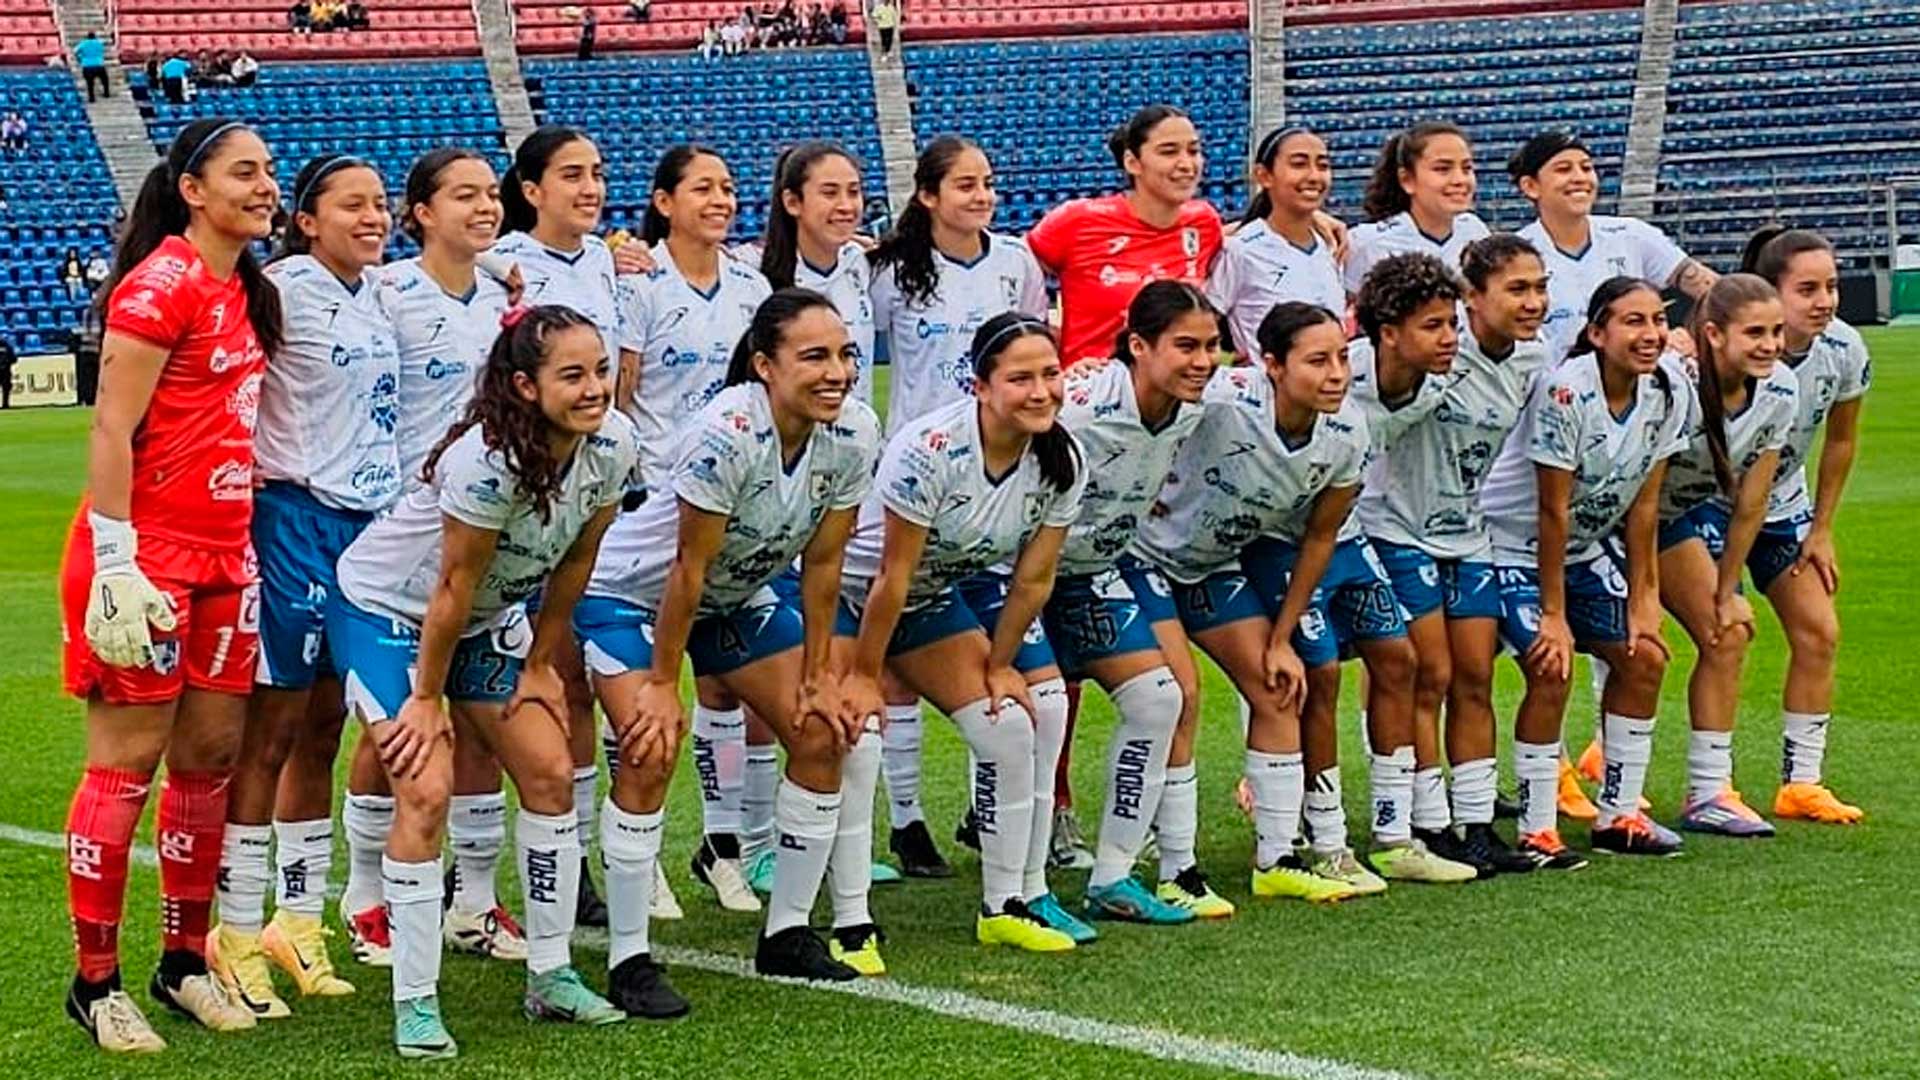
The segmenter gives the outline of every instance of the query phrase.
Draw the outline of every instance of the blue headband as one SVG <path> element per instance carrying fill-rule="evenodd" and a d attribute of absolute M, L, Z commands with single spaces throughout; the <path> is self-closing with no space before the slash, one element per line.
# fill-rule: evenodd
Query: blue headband
<path fill-rule="evenodd" d="M 237 121 L 230 121 L 217 126 L 200 140 L 189 155 L 180 170 L 181 175 L 190 173 L 213 144 L 225 135 L 235 130 L 247 128 L 244 123 Z"/>
<path fill-rule="evenodd" d="M 338 155 L 328 160 L 316 170 L 303 186 L 296 189 L 292 208 L 295 213 L 304 211 L 307 196 L 313 194 L 322 180 L 332 173 L 342 168 L 355 167 L 371 167 L 367 162 L 360 158 L 350 155 Z"/>

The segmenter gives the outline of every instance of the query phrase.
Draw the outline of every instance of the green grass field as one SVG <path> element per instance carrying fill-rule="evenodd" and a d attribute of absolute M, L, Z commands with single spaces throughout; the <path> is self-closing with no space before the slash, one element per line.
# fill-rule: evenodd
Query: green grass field
<path fill-rule="evenodd" d="M 977 862 L 955 848 L 956 880 L 889 887 L 874 897 L 893 976 L 858 997 L 741 977 L 736 960 L 750 955 L 758 919 L 720 912 L 685 873 L 698 825 L 697 793 L 688 768 L 675 781 L 667 859 L 689 918 L 654 930 L 695 1013 L 675 1024 L 590 1031 L 533 1026 L 518 1015 L 519 970 L 456 957 L 445 962 L 442 998 L 464 1054 L 438 1076 L 696 1077 L 1220 1075 L 1225 1068 L 1349 1080 L 1383 1071 L 1432 1078 L 1919 1077 L 1920 948 L 1907 872 L 1920 854 L 1920 802 L 1911 703 L 1920 699 L 1920 664 L 1907 636 L 1920 591 L 1910 570 L 1920 499 L 1920 331 L 1873 332 L 1878 380 L 1866 411 L 1864 445 L 1842 516 L 1844 646 L 1828 776 L 1870 816 L 1855 829 L 1785 824 L 1772 842 L 1691 839 L 1684 858 L 1653 863 L 1600 860 L 1581 875 L 1531 875 L 1447 889 L 1411 887 L 1327 910 L 1252 901 L 1246 892 L 1251 830 L 1232 808 L 1239 735 L 1222 682 L 1210 672 L 1202 748 L 1202 862 L 1242 912 L 1227 924 L 1107 929 L 1096 946 L 1056 958 L 983 951 L 970 940 Z M 152 1061 L 105 1061 L 59 1012 L 71 961 L 59 852 L 33 842 L 59 832 L 82 757 L 81 707 L 59 693 L 55 566 L 83 473 L 85 413 L 58 409 L 0 417 L 0 780 L 0 1020 L 0 1076 L 363 1076 L 394 1073 L 385 974 L 342 962 L 359 995 L 326 1003 L 293 1002 L 297 1016 L 239 1037 L 210 1036 L 150 1008 L 172 1050 Z M 1778 692 L 1786 653 L 1776 625 L 1765 619 L 1742 701 L 1737 774 L 1754 806 L 1770 807 L 1779 749 Z M 1669 813 L 1683 793 L 1686 647 L 1670 626 L 1678 658 L 1669 677 L 1650 796 Z M 930 723 L 926 787 L 930 816 L 943 842 L 963 802 L 964 748 L 948 726 Z M 128 983 L 143 985 L 157 952 L 155 873 L 135 867 L 126 934 Z M 1109 710 L 1090 693 L 1074 775 L 1085 815 L 1094 811 Z M 1577 748 L 1592 727 L 1583 678 L 1567 733 Z M 1518 682 L 1509 668 L 1501 675 L 1500 715 L 1510 718 Z M 599 982 L 605 957 L 583 941 L 578 963 Z M 1365 779 L 1348 783 L 1358 838 Z M 1076 901 L 1084 879 L 1059 875 L 1058 891 Z M 1357 734 L 1348 722 L 1348 760 L 1358 760 Z"/>

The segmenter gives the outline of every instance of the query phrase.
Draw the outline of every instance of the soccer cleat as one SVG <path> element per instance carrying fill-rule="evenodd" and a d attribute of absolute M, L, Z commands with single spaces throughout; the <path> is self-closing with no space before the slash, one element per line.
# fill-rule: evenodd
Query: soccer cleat
<path fill-rule="evenodd" d="M 1598 819 L 1598 810 L 1581 786 L 1578 774 L 1564 757 L 1560 761 L 1556 798 L 1558 815 L 1576 820 L 1591 821 Z"/>
<path fill-rule="evenodd" d="M 758 940 L 754 962 L 756 973 L 765 976 L 791 978 L 813 981 L 854 981 L 860 978 L 859 972 L 831 956 L 827 947 L 808 926 L 794 926 L 770 935 L 763 934 Z"/>
<path fill-rule="evenodd" d="M 597 891 L 590 872 L 590 860 L 582 854 L 576 905 L 576 926 L 606 927 L 608 916 L 606 904 Z M 660 890 L 656 883 L 656 909 Z"/>
<path fill-rule="evenodd" d="M 1443 858 L 1431 852 L 1421 840 L 1414 838 L 1404 844 L 1378 848 L 1369 853 L 1368 860 L 1382 877 L 1391 880 L 1432 884 L 1457 884 L 1475 880 L 1479 875 L 1473 866 Z"/>
<path fill-rule="evenodd" d="M 885 963 L 880 954 L 879 947 L 885 936 L 875 924 L 868 923 L 832 930 L 828 944 L 831 958 L 851 968 L 863 976 L 876 977 L 886 975 Z"/>
<path fill-rule="evenodd" d="M 743 875 L 747 883 L 756 894 L 770 894 L 772 886 L 775 863 L 775 855 L 770 847 L 743 857 L 742 862 Z"/>
<path fill-rule="evenodd" d="M 1614 854 L 1665 857 L 1678 856 L 1684 844 L 1679 836 L 1659 825 L 1641 812 L 1618 817 L 1609 825 L 1592 829 L 1592 845 L 1595 850 Z"/>
<path fill-rule="evenodd" d="M 523 1011 L 529 1019 L 548 1020 L 592 1026 L 615 1024 L 627 1020 L 627 1014 L 590 989 L 572 966 L 562 966 L 545 972 L 529 975 L 523 999 Z"/>
<path fill-rule="evenodd" d="M 1387 882 L 1368 868 L 1356 857 L 1351 848 L 1343 847 L 1336 852 L 1326 853 L 1306 848 L 1296 859 L 1314 876 L 1352 887 L 1354 896 L 1378 895 L 1388 890 Z"/>
<path fill-rule="evenodd" d="M 1712 798 L 1687 802 L 1677 823 L 1681 831 L 1714 834 L 1738 838 L 1767 838 L 1775 835 L 1774 827 L 1746 804 L 1737 791 L 1729 787 Z"/>
<path fill-rule="evenodd" d="M 904 880 L 901 872 L 889 864 L 874 859 L 870 864 L 870 870 L 869 881 L 870 885 L 881 885 L 898 884 Z"/>
<path fill-rule="evenodd" d="M 1048 862 L 1049 867 L 1056 869 L 1089 870 L 1094 866 L 1094 855 L 1086 841 L 1084 832 L 1077 817 L 1069 807 L 1054 811 Z"/>
<path fill-rule="evenodd" d="M 208 935 L 206 957 L 209 968 L 224 985 L 232 998 L 261 1019 L 280 1019 L 291 1015 L 291 1010 L 276 992 L 272 980 L 270 963 L 261 946 L 261 933 L 243 934 L 221 923 Z"/>
<path fill-rule="evenodd" d="M 458 1046 L 444 1025 L 436 995 L 430 995 L 394 1003 L 394 1038 L 396 1051 L 403 1058 L 421 1060 L 445 1060 L 457 1057 Z"/>
<path fill-rule="evenodd" d="M 1006 945 L 1032 952 L 1049 953 L 1069 951 L 1077 947 L 1074 938 L 1044 922 L 1020 900 L 1007 899 L 1000 914 L 991 914 L 983 908 L 976 920 L 976 938 L 983 945 Z"/>
<path fill-rule="evenodd" d="M 1156 894 L 1160 901 L 1185 909 L 1200 919 L 1229 919 L 1236 911 L 1233 904 L 1217 894 L 1211 887 L 1203 872 L 1196 866 L 1189 866 L 1174 878 L 1159 882 Z"/>
<path fill-rule="evenodd" d="M 1602 782 L 1604 770 L 1604 752 L 1597 737 L 1588 743 L 1579 758 L 1576 767 L 1578 774 L 1590 783 L 1598 784 Z"/>
<path fill-rule="evenodd" d="M 331 933 L 319 917 L 299 914 L 282 909 L 277 911 L 260 936 L 260 947 L 269 957 L 292 977 L 302 996 L 336 997 L 354 994 L 354 986 L 335 974 L 326 943 Z"/>
<path fill-rule="evenodd" d="M 156 1001 L 185 1016 L 211 1031 L 228 1032 L 247 1030 L 256 1027 L 259 1021 L 253 1009 L 229 993 L 225 985 L 215 975 L 205 971 L 187 976 L 172 984 L 157 970 L 149 983 L 149 991 Z"/>
<path fill-rule="evenodd" d="M 343 912 L 347 935 L 354 958 L 360 963 L 368 966 L 391 968 L 391 930 L 385 904 L 377 904 L 360 912 L 349 915 Z"/>
<path fill-rule="evenodd" d="M 656 861 L 654 888 L 649 914 L 651 919 L 657 921 L 672 921 L 684 918 L 684 911 L 670 885 L 663 862 Z"/>
<path fill-rule="evenodd" d="M 1531 873 L 1536 867 L 1535 861 L 1508 845 L 1491 823 L 1474 823 L 1464 827 L 1462 840 L 1466 853 L 1479 863 L 1489 866 L 1497 873 Z"/>
<path fill-rule="evenodd" d="M 899 861 L 901 873 L 910 878 L 947 878 L 953 876 L 954 871 L 934 843 L 924 821 L 915 821 L 902 828 L 890 830 L 889 849 Z"/>
<path fill-rule="evenodd" d="M 1358 895 L 1356 887 L 1344 881 L 1315 874 L 1295 855 L 1282 856 L 1272 867 L 1253 869 L 1251 877 L 1251 891 L 1258 898 L 1297 898 L 1316 903 L 1332 903 Z"/>
<path fill-rule="evenodd" d="M 1864 812 L 1861 808 L 1842 802 L 1822 783 L 1788 783 L 1782 785 L 1776 795 L 1773 811 L 1776 817 L 1830 824 L 1855 824 L 1864 819 Z"/>
<path fill-rule="evenodd" d="M 737 858 L 724 857 L 717 853 L 710 838 L 703 841 L 691 860 L 692 877 L 711 888 L 722 909 L 739 912 L 760 912 L 762 905 L 746 878 L 741 861 Z"/>
<path fill-rule="evenodd" d="M 1157 828 L 1150 827 L 1148 834 L 1135 861 L 1136 865 L 1144 864 L 1157 868 L 1159 860 L 1159 849 Z"/>
<path fill-rule="evenodd" d="M 631 1016 L 652 1020 L 667 1020 L 687 1015 L 690 1011 L 690 1003 L 672 987 L 665 977 L 664 968 L 652 960 L 650 954 L 642 953 L 626 958 L 610 972 L 608 998 L 614 1006 Z"/>
<path fill-rule="evenodd" d="M 1085 910 L 1090 919 L 1134 922 L 1150 925 L 1178 925 L 1193 921 L 1197 915 L 1191 910 L 1156 898 L 1131 874 L 1107 885 L 1087 887 L 1085 898 Z"/>
<path fill-rule="evenodd" d="M 1469 851 L 1462 835 L 1450 827 L 1432 830 L 1416 828 L 1412 830 L 1413 837 L 1425 845 L 1429 852 L 1436 857 L 1472 867 L 1480 879 L 1490 878 L 1498 872 L 1495 867 L 1479 859 Z"/>
<path fill-rule="evenodd" d="M 957 844 L 978 852 L 980 848 L 977 817 L 970 805 L 955 829 L 954 839 Z"/>
<path fill-rule="evenodd" d="M 1067 935 L 1076 945 L 1087 944 L 1098 939 L 1098 931 L 1090 924 L 1069 912 L 1052 893 L 1047 893 L 1027 904 L 1029 912 L 1047 926 Z"/>
<path fill-rule="evenodd" d="M 79 996 L 80 982 L 77 977 L 65 1002 L 65 1012 L 86 1030 L 101 1049 L 113 1053 L 156 1053 L 166 1049 L 167 1044 L 155 1031 L 129 995 L 117 988 L 84 1003 Z"/>
<path fill-rule="evenodd" d="M 1531 860 L 1538 869 L 1570 871 L 1585 869 L 1590 864 L 1585 856 L 1566 845 L 1555 829 L 1550 829 L 1530 834 L 1522 834 L 1519 839 L 1518 852 Z"/>
<path fill-rule="evenodd" d="M 509 962 L 524 962 L 527 956 L 527 947 L 523 930 L 504 907 L 497 904 L 491 911 L 471 914 L 452 907 L 443 916 L 443 938 L 448 947 L 456 952 Z"/>

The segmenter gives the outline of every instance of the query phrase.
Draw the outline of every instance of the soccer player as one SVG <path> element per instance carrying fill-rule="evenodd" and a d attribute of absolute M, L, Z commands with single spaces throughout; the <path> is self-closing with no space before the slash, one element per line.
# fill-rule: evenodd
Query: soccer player
<path fill-rule="evenodd" d="M 399 362 L 394 330 L 378 299 L 375 278 L 392 227 L 385 188 L 377 169 L 356 157 L 326 153 L 307 162 L 294 181 L 292 209 L 279 257 L 269 264 L 266 277 L 279 291 L 284 319 L 283 341 L 271 356 L 259 395 L 252 538 L 260 569 L 260 662 L 228 803 L 218 896 L 220 917 L 208 950 L 212 967 L 238 999 L 262 1018 L 287 1017 L 290 1009 L 274 990 L 268 959 L 289 975 L 302 996 L 345 996 L 354 988 L 333 971 L 322 920 L 333 847 L 332 774 L 344 712 L 338 668 L 326 648 L 323 619 L 327 600 L 337 589 L 335 562 L 377 513 L 393 503 L 401 487 L 397 448 Z M 275 847 L 276 912 L 263 931 L 270 840 Z"/>
<path fill-rule="evenodd" d="M 860 357 L 853 395 L 871 406 L 875 319 L 870 293 L 872 273 L 863 247 L 855 239 L 865 208 L 860 162 L 847 150 L 833 142 L 808 141 L 789 148 L 776 162 L 774 187 L 758 252 L 758 266 L 772 288 L 803 287 L 827 295 L 841 315 Z"/>
<path fill-rule="evenodd" d="M 526 917 L 527 977 L 523 1009 L 532 1018 L 598 1025 L 619 1022 L 626 1014 L 587 988 L 569 961 L 581 860 L 566 725 L 568 704 L 556 657 L 574 646 L 568 623 L 639 454 L 630 424 L 613 409 L 610 366 L 597 325 L 569 308 L 510 308 L 465 412 L 428 455 L 419 483 L 350 545 L 339 561 L 339 593 L 329 599 L 326 640 L 345 673 L 348 704 L 378 747 L 397 802 L 383 866 L 383 893 L 390 917 L 395 1049 L 407 1058 L 449 1058 L 458 1053 L 438 1004 L 442 897 L 440 852 L 453 780 L 452 727 L 441 698 L 462 704 L 476 722 L 462 730 L 482 737 L 513 779 L 520 801 L 515 840 Z M 539 588 L 545 593 L 530 633 L 522 603 Z"/>
<path fill-rule="evenodd" d="M 1024 902 L 1030 853 L 1047 843 L 1047 826 L 1033 815 L 1034 794 L 1053 779 L 1037 769 L 1042 744 L 1057 745 L 1065 710 L 1038 711 L 1016 656 L 1050 594 L 1067 528 L 1077 520 L 1087 465 L 1072 435 L 1059 423 L 1062 366 L 1047 324 L 1007 312 L 983 323 L 974 338 L 975 399 L 956 401 L 907 424 L 890 439 L 848 554 L 843 594 L 861 613 L 846 680 L 857 715 L 880 714 L 885 706 L 879 682 L 882 665 L 953 720 L 973 752 L 972 802 L 981 844 L 983 901 L 975 925 L 977 941 L 1039 952 L 1070 951 L 1075 939 L 1049 926 Z M 1004 561 L 1012 564 L 1011 582 L 992 630 L 957 588 L 961 582 Z M 1046 731 L 1036 727 L 1052 715 L 1059 718 Z"/>
<path fill-rule="evenodd" d="M 1681 829 L 1739 837 L 1771 837 L 1774 828 L 1747 805 L 1733 785 L 1732 743 L 1742 665 L 1754 632 L 1752 609 L 1740 591 L 1741 576 L 1762 530 L 1780 454 L 1797 414 L 1798 381 L 1780 358 L 1784 351 L 1784 313 L 1776 290 L 1764 280 L 1747 273 L 1718 279 L 1692 312 L 1699 409 L 1685 449 L 1671 458 L 1660 496 L 1660 584 L 1663 603 L 1692 637 L 1699 655 L 1689 682 L 1690 746 L 1688 756 L 1688 795 L 1679 823 Z M 1680 359 L 1670 353 L 1663 361 L 1673 378 L 1689 378 Z"/>
<path fill-rule="evenodd" d="M 1842 802 L 1825 786 L 1823 765 L 1832 701 L 1839 630 L 1834 598 L 1841 583 L 1832 530 L 1857 449 L 1859 415 L 1871 378 L 1871 360 L 1859 332 L 1837 317 L 1838 277 L 1832 246 L 1823 236 L 1803 230 L 1760 229 L 1749 242 L 1741 268 L 1773 283 L 1781 295 L 1786 333 L 1785 363 L 1794 371 L 1799 387 L 1798 411 L 1781 456 L 1762 534 L 1750 559 L 1756 587 L 1765 594 L 1784 628 L 1792 655 L 1784 691 L 1783 778 L 1774 803 L 1774 816 L 1828 823 L 1857 823 L 1864 815 L 1858 807 Z M 1810 448 L 1825 423 L 1814 493 L 1809 498 L 1807 473 Z"/>
<path fill-rule="evenodd" d="M 867 907 L 868 869 L 833 876 L 834 935 L 831 953 L 807 925 L 831 853 L 844 844 L 871 850 L 872 798 L 879 765 L 879 737 L 846 713 L 829 655 L 842 556 L 860 502 L 869 490 L 880 440 L 878 419 L 851 395 L 859 354 L 832 302 L 812 290 L 786 289 L 762 303 L 733 353 L 722 390 L 678 434 L 669 477 L 640 509 L 622 516 L 611 532 L 575 619 L 602 704 L 618 738 L 621 764 L 602 814 L 609 876 L 611 998 L 630 1013 L 656 1018 L 682 1015 L 688 1005 L 667 985 L 649 956 L 648 899 L 662 836 L 664 802 L 686 720 L 678 692 L 683 653 L 691 653 L 696 675 L 745 703 L 770 726 L 789 751 L 786 782 L 778 797 L 780 834 L 766 929 L 757 946 L 755 966 L 763 974 L 833 981 L 883 973 L 878 930 Z M 797 557 L 801 567 L 793 589 L 774 587 Z"/>
<path fill-rule="evenodd" d="M 1023 240 L 990 231 L 996 204 L 995 176 L 984 152 L 969 140 L 943 135 L 927 145 L 916 163 L 914 197 L 869 256 L 873 269 L 871 293 L 878 332 L 887 338 L 891 360 L 887 424 L 891 432 L 937 408 L 974 394 L 970 349 L 974 333 L 989 316 L 1010 310 L 1044 320 L 1048 306 L 1044 274 Z M 899 687 L 888 684 L 888 719 L 883 734 L 883 767 L 891 819 L 889 846 L 907 877 L 946 877 L 953 872 L 928 835 L 919 796 L 922 730 L 920 704 Z"/>
<path fill-rule="evenodd" d="M 1468 245 L 1461 255 L 1467 324 L 1435 409 L 1396 437 L 1370 467 L 1356 513 L 1392 581 L 1418 659 L 1414 685 L 1416 766 L 1413 797 L 1414 831 L 1434 852 L 1482 872 L 1526 872 L 1535 864 L 1514 852 L 1493 829 L 1497 775 L 1492 689 L 1500 600 L 1479 493 L 1493 461 L 1518 421 L 1531 380 L 1548 364 L 1545 349 L 1535 338 L 1548 304 L 1546 271 L 1535 248 L 1512 233 L 1498 233 Z M 1439 713 L 1446 708 L 1445 752 L 1452 769 L 1451 808 L 1439 769 Z"/>
<path fill-rule="evenodd" d="M 131 844 L 160 763 L 167 762 L 156 822 L 161 884 L 162 954 L 150 987 L 155 998 L 214 1031 L 245 1030 L 258 1022 L 208 971 L 204 953 L 217 872 L 231 763 L 240 741 L 257 653 L 258 590 L 251 546 L 253 435 L 266 354 L 281 343 L 279 295 L 254 261 L 248 247 L 269 234 L 280 201 L 270 153 L 252 129 L 236 121 L 210 117 L 185 125 L 144 180 L 107 283 L 102 378 L 89 441 L 88 487 L 68 536 L 61 572 L 64 688 L 86 702 L 88 760 L 67 817 L 67 878 L 78 966 L 64 1007 L 104 1051 L 153 1053 L 166 1046 L 122 987 L 118 942 Z"/>
<path fill-rule="evenodd" d="M 1460 127 L 1444 121 L 1423 121 L 1389 137 L 1382 147 L 1364 196 L 1363 208 L 1369 222 L 1353 228 L 1342 280 L 1349 294 L 1357 294 L 1367 274 L 1380 259 L 1399 253 L 1427 253 L 1456 269 L 1465 245 L 1489 235 L 1489 228 L 1472 210 L 1477 188 L 1471 141 Z"/>
<path fill-rule="evenodd" d="M 1317 220 L 1332 182 L 1332 159 L 1324 139 L 1303 127 L 1287 127 L 1268 132 L 1256 149 L 1251 181 L 1259 189 L 1241 219 L 1240 227 L 1227 239 L 1208 277 L 1207 295 L 1228 317 L 1236 349 L 1244 358 L 1258 355 L 1257 326 L 1275 304 L 1289 300 L 1305 301 L 1338 313 L 1346 309 L 1347 297 L 1332 244 L 1321 237 Z"/>
<path fill-rule="evenodd" d="M 1577 869 L 1586 863 L 1560 840 L 1555 819 L 1561 731 L 1575 647 L 1603 657 L 1610 669 L 1603 703 L 1605 771 L 1592 838 L 1595 849 L 1624 854 L 1673 855 L 1681 850 L 1680 837 L 1654 822 L 1637 806 L 1651 755 L 1656 706 L 1669 655 L 1660 630 L 1657 502 L 1668 458 L 1685 447 L 1693 386 L 1670 376 L 1658 361 L 1667 341 L 1665 310 L 1657 287 L 1639 279 L 1620 276 L 1601 283 L 1590 302 L 1583 333 L 1566 362 L 1536 378 L 1520 422 L 1494 464 L 1481 493 L 1502 597 L 1501 632 L 1520 660 L 1527 686 L 1515 727 L 1515 768 L 1521 796 L 1520 848 L 1549 869 Z M 1623 533 L 1624 568 L 1608 540 Z"/>

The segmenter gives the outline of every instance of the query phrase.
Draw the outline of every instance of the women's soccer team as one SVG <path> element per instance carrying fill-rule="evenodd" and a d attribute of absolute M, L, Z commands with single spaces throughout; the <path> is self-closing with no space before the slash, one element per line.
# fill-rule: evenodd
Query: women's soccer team
<path fill-rule="evenodd" d="M 1390 888 L 1586 866 L 1557 823 L 1589 818 L 1595 851 L 1665 857 L 1683 848 L 1644 797 L 1672 615 L 1695 645 L 1681 830 L 1753 838 L 1774 833 L 1734 785 L 1732 743 L 1743 661 L 1756 632 L 1748 585 L 1774 608 L 1790 649 L 1773 817 L 1850 824 L 1863 816 L 1826 786 L 1840 582 L 1834 531 L 1871 370 L 1861 336 L 1839 319 L 1835 250 L 1817 233 L 1771 226 L 1752 237 L 1739 272 L 1718 276 L 1645 221 L 1597 215 L 1595 157 L 1573 134 L 1543 131 L 1512 154 L 1507 170 L 1539 216 L 1519 233 L 1494 233 L 1474 214 L 1476 149 L 1459 126 L 1423 122 L 1386 140 L 1355 226 L 1328 215 L 1329 145 L 1299 126 L 1267 133 L 1254 152 L 1252 203 L 1233 226 L 1196 194 L 1206 164 L 1199 131 L 1181 109 L 1151 105 L 1111 137 L 1121 190 L 1055 208 L 1025 238 L 994 231 L 995 173 L 981 146 L 951 135 L 927 144 L 895 226 L 867 242 L 860 162 L 833 142 L 805 141 L 780 156 L 761 241 L 729 249 L 741 201 L 728 161 L 708 146 L 676 145 L 660 157 L 639 239 L 614 252 L 601 237 L 606 165 L 589 134 L 549 125 L 520 144 L 504 177 L 471 149 L 422 155 L 396 201 L 369 161 L 326 153 L 297 170 L 277 252 L 255 260 L 284 207 L 270 148 L 240 121 L 190 123 L 147 178 L 116 257 L 86 488 L 62 561 L 66 689 L 86 701 L 88 759 L 68 817 L 68 883 L 78 962 L 65 1008 L 105 1051 L 155 1052 L 165 1045 L 123 986 L 118 946 L 130 849 L 157 772 L 162 948 L 150 996 L 213 1031 L 290 1015 L 275 978 L 305 998 L 352 994 L 326 943 L 336 758 L 348 719 L 360 727 L 341 818 L 350 860 L 337 911 L 358 962 L 391 969 L 395 1049 L 410 1059 L 457 1054 L 436 988 L 445 948 L 524 965 L 528 1017 L 591 1026 L 689 1011 L 650 950 L 649 921 L 683 915 L 661 861 L 667 789 L 689 741 L 703 816 L 691 873 L 727 910 L 765 912 L 753 963 L 764 974 L 832 981 L 885 974 L 874 884 L 950 874 L 919 801 L 923 703 L 950 720 L 969 750 L 969 807 L 955 838 L 979 851 L 978 942 L 1044 953 L 1086 947 L 1109 920 L 1162 926 L 1235 915 L 1198 855 L 1198 646 L 1238 692 L 1240 801 L 1254 833 L 1249 895 L 1329 903 Z M 1369 843 L 1348 842 L 1335 718 L 1342 660 L 1362 662 Z M 1085 684 L 1111 701 L 1101 818 L 1085 846 L 1065 775 Z M 1526 680 L 1510 744 L 1517 799 L 1500 798 L 1492 680 L 1504 647 Z M 1600 721 L 1593 745 L 1571 759 L 1561 738 L 1577 650 L 1592 656 Z M 569 951 L 577 924 L 608 927 L 608 973 L 589 979 Z M 503 777 L 517 793 L 511 849 L 519 915 L 494 890 L 509 831 Z M 892 363 L 884 426 L 872 406 L 876 340 Z M 872 858 L 882 778 L 895 868 Z M 1070 868 L 1090 874 L 1072 906 L 1049 879 Z M 1668 326 L 1665 289 L 1692 297 L 1687 326 Z M 421 253 L 381 265 L 396 224 Z M 823 886 L 832 915 L 824 936 L 811 922 Z"/>

